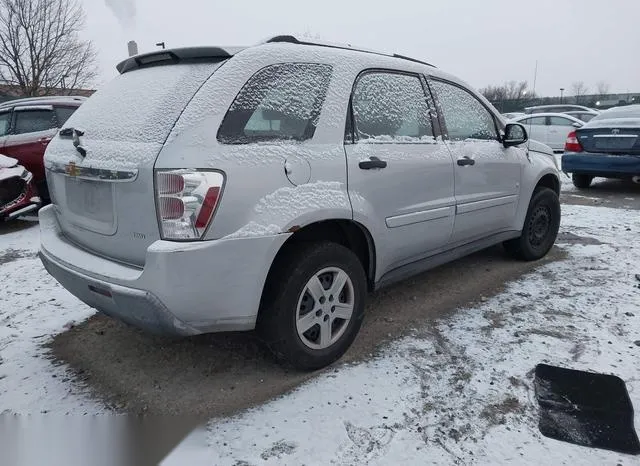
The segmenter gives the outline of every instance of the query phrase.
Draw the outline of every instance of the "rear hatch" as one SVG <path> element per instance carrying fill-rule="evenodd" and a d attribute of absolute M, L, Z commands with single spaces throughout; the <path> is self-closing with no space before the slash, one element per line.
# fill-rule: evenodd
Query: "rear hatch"
<path fill-rule="evenodd" d="M 101 255 L 137 266 L 143 266 L 147 247 L 160 238 L 155 204 L 153 167 L 161 148 L 179 116 L 198 89 L 221 64 L 223 59 L 184 63 L 172 57 L 168 64 L 136 69 L 120 75 L 86 101 L 68 120 L 65 126 L 49 145 L 45 155 L 48 185 L 58 219 L 65 236 L 82 247 Z"/>
<path fill-rule="evenodd" d="M 576 131 L 576 135 L 584 150 L 588 152 L 609 154 L 616 155 L 640 155 L 640 120 L 619 119 L 615 120 L 611 120 L 593 121 Z"/>

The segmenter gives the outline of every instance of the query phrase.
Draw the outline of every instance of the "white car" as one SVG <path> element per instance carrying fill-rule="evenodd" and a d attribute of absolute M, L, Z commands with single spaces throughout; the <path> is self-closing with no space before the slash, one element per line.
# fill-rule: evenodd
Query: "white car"
<path fill-rule="evenodd" d="M 526 128 L 530 138 L 543 143 L 549 146 L 556 152 L 563 152 L 565 143 L 568 134 L 572 131 L 583 126 L 584 122 L 573 116 L 562 113 L 539 113 L 518 117 L 510 121 L 523 124 Z"/>
<path fill-rule="evenodd" d="M 204 47 L 161 50 L 129 58 L 116 67 L 121 75 L 90 97 L 49 144 L 44 159 L 53 204 L 40 210 L 41 258 L 50 274 L 79 299 L 107 315 L 152 332 L 182 335 L 256 329 L 277 358 L 299 369 L 318 369 L 338 359 L 354 341 L 364 319 L 366 293 L 500 242 L 516 259 L 537 260 L 545 256 L 554 244 L 561 220 L 559 174 L 549 147 L 529 140 L 521 124 L 503 122 L 489 102 L 464 82 L 428 64 L 403 57 L 302 41 L 292 36 L 278 36 L 244 50 Z"/>
<path fill-rule="evenodd" d="M 599 115 L 600 112 L 593 110 L 586 110 L 584 111 L 573 111 L 561 112 L 570 115 L 575 117 L 586 123 L 587 122 L 594 118 L 595 116 Z"/>
<path fill-rule="evenodd" d="M 512 112 L 508 113 L 502 113 L 501 115 L 508 121 L 518 117 L 526 115 L 525 113 L 519 112 Z"/>

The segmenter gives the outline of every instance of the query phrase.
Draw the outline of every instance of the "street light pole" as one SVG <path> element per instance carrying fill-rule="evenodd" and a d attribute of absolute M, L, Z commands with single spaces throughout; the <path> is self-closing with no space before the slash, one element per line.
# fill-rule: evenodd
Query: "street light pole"
<path fill-rule="evenodd" d="M 63 93 L 64 94 L 66 90 L 66 85 L 65 78 L 70 77 L 66 74 L 62 76 L 61 81 Z"/>
<path fill-rule="evenodd" d="M 560 88 L 560 102 L 562 105 L 563 101 L 563 93 L 565 89 L 564 88 Z"/>

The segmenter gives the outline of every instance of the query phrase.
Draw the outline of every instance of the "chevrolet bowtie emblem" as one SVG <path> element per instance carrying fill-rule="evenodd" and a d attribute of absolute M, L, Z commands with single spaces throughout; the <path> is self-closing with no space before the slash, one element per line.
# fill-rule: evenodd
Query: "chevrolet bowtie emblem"
<path fill-rule="evenodd" d="M 80 171 L 80 169 L 75 163 L 71 162 L 72 163 L 67 164 L 65 168 L 65 172 L 68 176 L 75 177 L 79 175 Z"/>

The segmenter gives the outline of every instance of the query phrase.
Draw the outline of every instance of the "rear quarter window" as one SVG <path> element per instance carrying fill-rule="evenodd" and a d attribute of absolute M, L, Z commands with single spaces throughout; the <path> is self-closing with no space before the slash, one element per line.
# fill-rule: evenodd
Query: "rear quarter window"
<path fill-rule="evenodd" d="M 73 113 L 77 110 L 77 107 L 56 107 L 55 110 L 58 126 L 62 127 Z"/>
<path fill-rule="evenodd" d="M 315 132 L 326 95 L 332 71 L 330 65 L 302 63 L 289 63 L 272 65 L 264 68 L 251 77 L 238 94 L 225 116 L 218 132 L 218 141 L 227 144 L 244 144 L 263 141 L 304 141 L 312 138 Z"/>

